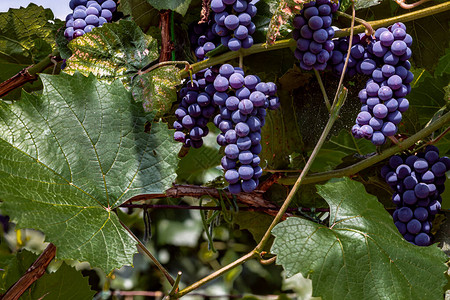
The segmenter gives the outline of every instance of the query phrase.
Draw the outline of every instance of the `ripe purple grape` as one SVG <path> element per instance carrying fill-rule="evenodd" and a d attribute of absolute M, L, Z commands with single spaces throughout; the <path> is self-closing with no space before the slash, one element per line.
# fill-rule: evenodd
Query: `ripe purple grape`
<path fill-rule="evenodd" d="M 389 162 L 389 166 L 383 167 L 382 173 L 385 177 L 386 182 L 394 189 L 393 202 L 398 206 L 393 216 L 396 226 L 405 239 L 420 246 L 426 246 L 430 244 L 431 238 L 430 234 L 431 230 L 431 222 L 440 209 L 442 198 L 439 194 L 444 191 L 438 188 L 444 184 L 445 176 L 437 177 L 433 174 L 432 169 L 434 165 L 441 163 L 440 167 L 444 170 L 450 169 L 439 159 L 439 150 L 434 146 L 427 146 L 424 152 L 420 152 L 415 155 L 411 155 L 405 158 L 397 155 L 392 157 Z M 406 224 L 406 232 L 401 224 L 397 223 L 400 222 Z M 393 174 L 397 174 L 397 180 L 392 180 Z"/>

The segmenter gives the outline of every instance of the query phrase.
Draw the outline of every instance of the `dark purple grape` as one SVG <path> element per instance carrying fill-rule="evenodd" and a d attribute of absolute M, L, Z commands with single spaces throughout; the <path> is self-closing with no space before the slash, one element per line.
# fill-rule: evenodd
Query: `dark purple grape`
<path fill-rule="evenodd" d="M 418 234 L 420 231 L 422 226 L 420 221 L 416 219 L 411 219 L 407 224 L 407 231 L 412 234 Z"/>
<path fill-rule="evenodd" d="M 230 184 L 228 187 L 228 191 L 229 189 L 230 193 L 234 194 L 238 194 L 242 191 L 241 186 L 241 184 L 240 183 L 236 183 L 234 184 Z"/>
<path fill-rule="evenodd" d="M 408 190 L 403 193 L 403 199 L 404 203 L 410 205 L 414 205 L 418 200 L 418 199 L 413 190 Z"/>
<path fill-rule="evenodd" d="M 413 166 L 416 172 L 421 173 L 423 173 L 428 170 L 428 162 L 424 159 L 419 158 L 414 162 Z"/>
<path fill-rule="evenodd" d="M 424 232 L 420 233 L 415 237 L 414 241 L 417 246 L 426 246 L 430 245 L 431 241 L 430 236 L 426 233 L 422 233 Z"/>
<path fill-rule="evenodd" d="M 413 213 L 411 209 L 407 207 L 403 207 L 398 210 L 398 218 L 401 222 L 405 223 L 409 222 L 412 218 L 413 217 Z"/>
<path fill-rule="evenodd" d="M 252 179 L 248 179 L 250 180 L 244 180 L 241 185 L 244 192 L 251 192 L 256 189 L 257 185 L 255 181 Z"/>

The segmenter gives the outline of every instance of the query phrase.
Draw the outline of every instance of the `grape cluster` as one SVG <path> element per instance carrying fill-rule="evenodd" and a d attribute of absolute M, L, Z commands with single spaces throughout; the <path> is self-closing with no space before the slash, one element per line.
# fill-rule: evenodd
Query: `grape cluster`
<path fill-rule="evenodd" d="M 331 27 L 332 19 L 332 13 L 337 11 L 340 3 L 335 3 L 328 0 L 318 0 L 316 1 L 305 3 L 304 8 L 299 14 L 294 17 L 293 26 L 294 26 L 293 37 L 297 42 L 297 47 L 294 54 L 296 58 L 300 60 L 300 67 L 305 70 L 309 70 L 313 69 L 320 70 L 325 70 L 328 61 L 334 48 L 334 44 L 331 40 L 334 36 L 335 30 Z"/>
<path fill-rule="evenodd" d="M 212 27 L 213 21 L 208 21 L 207 23 L 195 24 L 191 24 L 189 29 L 191 46 L 195 53 L 195 55 L 199 61 L 205 59 L 207 53 L 215 49 L 220 42 L 218 36 L 213 33 Z"/>
<path fill-rule="evenodd" d="M 398 129 L 398 125 L 402 119 L 402 113 L 406 111 L 409 107 L 409 103 L 405 96 L 411 92 L 410 84 L 414 78 L 413 73 L 409 71 L 411 66 L 408 60 L 411 56 L 411 52 L 410 47 L 412 43 L 412 39 L 410 35 L 406 33 L 406 26 L 402 23 L 396 23 L 388 28 L 379 28 L 375 33 L 375 38 L 374 42 L 368 44 L 366 56 L 357 66 L 362 74 L 369 75 L 372 77 L 367 81 L 365 89 L 361 90 L 358 96 L 362 104 L 361 110 L 356 119 L 356 123 L 352 129 L 352 133 L 355 138 L 365 138 L 371 140 L 374 145 L 381 145 L 385 143 L 386 137 L 390 137 L 395 135 Z"/>
<path fill-rule="evenodd" d="M 249 0 L 211 0 L 211 8 L 214 13 L 214 23 L 212 26 L 213 33 L 219 36 L 223 45 L 233 51 L 237 51 L 241 48 L 250 48 L 253 44 L 252 34 L 256 31 L 256 27 L 252 20 L 252 18 L 257 14 L 257 7 Z"/>
<path fill-rule="evenodd" d="M 98 0 L 94 1 L 80 0 L 71 0 L 69 5 L 73 12 L 66 17 L 66 28 L 64 34 L 69 41 L 91 31 L 96 27 L 100 27 L 105 23 L 110 22 L 116 9 L 116 3 L 112 0 Z"/>
<path fill-rule="evenodd" d="M 370 39 L 365 33 L 361 33 L 353 36 L 352 41 L 352 45 L 346 71 L 346 76 L 350 77 L 350 78 L 357 74 L 363 74 L 361 70 L 361 66 L 363 61 L 368 58 L 373 56 L 367 52 L 366 48 Z M 342 73 L 349 45 L 349 37 L 343 37 L 341 38 L 333 40 L 334 46 L 330 59 L 329 63 L 329 67 L 335 75 L 340 76 Z"/>
<path fill-rule="evenodd" d="M 273 82 L 264 83 L 255 75 L 246 76 L 241 68 L 235 68 L 229 64 L 223 64 L 219 70 L 219 74 L 214 81 L 214 87 L 216 91 L 213 96 L 213 101 L 218 107 L 220 113 L 215 116 L 214 123 L 221 132 L 217 137 L 217 143 L 224 147 L 225 155 L 222 159 L 221 164 L 225 171 L 225 178 L 229 184 L 228 188 L 231 193 L 236 194 L 242 191 L 251 192 L 257 187 L 259 178 L 262 174 L 262 170 L 259 165 L 260 161 L 258 154 L 262 151 L 261 140 L 261 128 L 265 123 L 266 109 L 277 109 L 280 105 L 279 99 L 276 95 L 277 87 Z"/>
<path fill-rule="evenodd" d="M 428 246 L 431 242 L 431 224 L 434 217 L 440 209 L 442 200 L 441 195 L 446 187 L 444 185 L 446 178 L 445 172 L 450 170 L 450 159 L 447 157 L 439 157 L 439 151 L 437 147 L 433 146 L 427 146 L 424 152 L 406 157 L 396 155 L 391 157 L 389 161 L 389 165 L 383 167 L 381 171 L 382 176 L 395 192 L 392 198 L 397 207 L 393 215 L 394 222 L 399 231 L 407 241 L 419 246 Z"/>
<path fill-rule="evenodd" d="M 181 101 L 178 107 L 175 111 L 176 120 L 173 125 L 176 130 L 174 134 L 174 139 L 179 142 L 182 142 L 185 147 L 200 148 L 203 144 L 203 139 L 209 132 L 207 124 L 214 115 L 216 109 L 212 100 L 215 92 L 213 83 L 219 70 L 212 67 L 201 71 L 193 75 L 192 80 L 187 81 L 186 86 L 179 91 L 178 96 Z"/>

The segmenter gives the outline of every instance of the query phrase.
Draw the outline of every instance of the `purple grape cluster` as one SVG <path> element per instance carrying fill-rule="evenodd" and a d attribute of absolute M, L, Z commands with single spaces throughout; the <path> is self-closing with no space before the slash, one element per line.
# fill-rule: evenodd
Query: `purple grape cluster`
<path fill-rule="evenodd" d="M 208 23 L 195 24 L 191 24 L 189 29 L 191 46 L 195 53 L 195 55 L 199 61 L 204 60 L 208 52 L 214 50 L 219 43 L 220 45 L 220 40 L 217 35 L 215 35 L 212 29 L 213 21 L 209 20 Z"/>
<path fill-rule="evenodd" d="M 433 219 L 440 209 L 442 200 L 441 195 L 446 187 L 444 185 L 446 178 L 445 172 L 450 170 L 450 159 L 444 156 L 440 158 L 438 148 L 434 146 L 427 146 L 425 152 L 421 152 L 410 156 L 404 157 L 397 155 L 391 157 L 389 161 L 389 165 L 383 167 L 381 171 L 382 176 L 395 192 L 392 198 L 397 207 L 393 215 L 394 222 L 399 231 L 407 241 L 419 246 L 428 246 L 431 242 L 431 227 Z"/>
<path fill-rule="evenodd" d="M 367 52 L 366 48 L 370 39 L 365 33 L 361 33 L 353 36 L 352 41 L 352 46 L 350 52 L 349 60 L 347 65 L 346 76 L 350 77 L 350 78 L 357 74 L 363 74 L 361 70 L 361 66 L 364 59 L 371 57 L 372 55 Z M 341 38 L 333 40 L 334 46 L 330 59 L 328 66 L 332 70 L 335 75 L 340 76 L 342 73 L 349 45 L 349 37 L 343 37 Z"/>
<path fill-rule="evenodd" d="M 261 140 L 261 128 L 265 125 L 266 109 L 277 109 L 280 105 L 279 99 L 276 95 L 277 88 L 274 82 L 263 83 L 256 75 L 245 75 L 242 69 L 233 67 L 229 64 L 223 64 L 219 70 L 219 74 L 215 79 L 213 84 L 216 91 L 213 96 L 213 102 L 219 107 L 219 112 L 214 119 L 214 123 L 221 132 L 217 137 L 217 143 L 224 147 L 225 155 L 222 159 L 221 164 L 225 171 L 225 178 L 229 184 L 228 188 L 231 193 L 236 194 L 242 191 L 251 192 L 257 187 L 262 171 L 258 154 L 262 151 Z"/>
<path fill-rule="evenodd" d="M 111 22 L 114 13 L 116 9 L 116 3 L 112 0 L 98 0 L 94 1 L 80 0 L 70 0 L 69 6 L 74 12 L 66 16 L 66 28 L 64 34 L 69 41 L 91 31 L 96 27 L 101 27 L 104 23 Z"/>
<path fill-rule="evenodd" d="M 412 43 L 412 39 L 410 35 L 406 33 L 406 26 L 402 23 L 396 23 L 388 28 L 380 28 L 375 33 L 375 40 L 367 46 L 366 58 L 361 61 L 357 66 L 357 70 L 366 75 L 370 75 L 372 77 L 367 81 L 365 89 L 361 90 L 358 96 L 362 104 L 361 110 L 356 119 L 356 123 L 352 129 L 352 133 L 355 138 L 365 138 L 371 140 L 374 145 L 381 145 L 385 143 L 387 137 L 393 136 L 397 133 L 398 125 L 402 119 L 402 113 L 406 111 L 409 107 L 409 102 L 405 97 L 410 93 L 411 89 L 410 84 L 414 78 L 413 73 L 409 71 L 411 66 L 408 60 L 411 56 L 411 52 L 410 47 Z"/>
<path fill-rule="evenodd" d="M 300 14 L 295 16 L 293 22 L 294 29 L 293 33 L 293 37 L 297 42 L 297 47 L 294 54 L 297 59 L 300 60 L 300 67 L 305 70 L 312 70 L 313 68 L 317 70 L 325 70 L 328 61 L 334 48 L 334 43 L 330 40 L 334 37 L 335 31 L 331 26 L 332 20 L 332 13 L 337 11 L 339 7 L 339 3 L 328 0 L 319 0 L 310 2 L 304 4 L 304 9 L 301 10 Z"/>
<path fill-rule="evenodd" d="M 200 148 L 203 144 L 203 139 L 209 132 L 207 124 L 214 115 L 216 109 L 213 101 L 212 101 L 215 91 L 213 83 L 218 73 L 215 66 L 201 71 L 193 75 L 192 80 L 187 81 L 186 86 L 179 91 L 178 96 L 181 101 L 178 107 L 175 111 L 176 120 L 173 125 L 176 130 L 173 136 L 175 140 L 182 143 L 186 147 Z"/>
<path fill-rule="evenodd" d="M 252 34 L 256 31 L 256 27 L 252 20 L 252 18 L 257 14 L 257 9 L 251 0 L 211 0 L 211 8 L 214 13 L 213 17 L 214 21 L 212 28 L 213 33 L 220 37 L 223 45 L 233 51 L 237 51 L 242 48 L 250 48 L 253 44 Z"/>

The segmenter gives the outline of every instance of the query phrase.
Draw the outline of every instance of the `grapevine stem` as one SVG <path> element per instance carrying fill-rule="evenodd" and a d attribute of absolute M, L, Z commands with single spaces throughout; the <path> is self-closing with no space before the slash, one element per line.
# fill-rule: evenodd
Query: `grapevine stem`
<path fill-rule="evenodd" d="M 175 281 L 164 267 L 151 253 L 135 234 L 120 220 L 119 221 L 120 223 L 128 232 L 138 244 L 138 247 L 154 262 L 157 267 L 165 276 L 168 281 L 171 285 L 172 286 L 174 286 L 175 282 Z"/>
<path fill-rule="evenodd" d="M 366 29 L 366 35 L 368 36 L 372 36 L 374 32 L 374 30 L 370 23 L 362 19 L 355 17 L 355 21 L 363 25 Z M 345 17 L 351 19 L 352 19 L 352 16 L 344 12 L 338 11 L 334 13 L 336 14 L 336 15 Z M 430 0 L 425 0 L 428 1 Z"/>
<path fill-rule="evenodd" d="M 144 71 L 138 71 L 138 75 L 142 75 L 150 72 L 154 70 L 163 66 L 172 65 L 183 64 L 185 65 L 187 70 L 191 67 L 190 63 L 186 61 L 166 61 L 158 63 Z"/>
<path fill-rule="evenodd" d="M 211 274 L 198 281 L 182 290 L 178 293 L 172 296 L 169 296 L 169 299 L 176 299 L 181 297 L 196 289 L 210 281 L 220 276 L 238 266 L 241 265 L 247 261 L 258 256 L 258 252 L 254 250 L 253 250 L 242 257 L 231 263 Z"/>
<path fill-rule="evenodd" d="M 314 68 L 315 69 L 313 69 L 319 84 L 320 88 L 322 92 L 325 103 L 330 114 L 331 112 L 331 105 L 328 98 L 324 85 L 319 72 Z"/>
<path fill-rule="evenodd" d="M 262 259 L 262 258 L 258 261 L 262 264 L 265 265 L 269 265 L 275 262 L 276 260 L 276 256 L 272 257 L 268 259 Z"/>
<path fill-rule="evenodd" d="M 313 174 L 305 178 L 303 184 L 309 184 L 321 182 L 334 178 L 353 175 L 385 159 L 414 145 L 418 141 L 425 138 L 440 128 L 446 125 L 450 122 L 450 112 L 448 112 L 409 138 L 385 150 L 381 154 L 376 154 L 366 159 L 345 168 L 335 170 L 321 173 Z M 292 185 L 295 181 L 296 177 L 290 177 L 281 178 L 278 182 L 287 185 Z"/>
<path fill-rule="evenodd" d="M 394 0 L 401 8 L 406 9 L 412 9 L 426 2 L 431 1 L 429 0 L 421 0 L 412 4 L 408 4 L 404 1 L 406 0 Z"/>
<path fill-rule="evenodd" d="M 288 208 L 304 179 L 327 137 L 334 123 L 338 117 L 340 109 L 342 105 L 345 100 L 347 94 L 345 87 L 338 102 L 340 104 L 333 107 L 330 117 L 322 133 L 322 134 L 306 164 L 304 168 L 287 197 L 283 204 L 278 213 L 265 233 L 260 243 L 256 247 L 254 251 L 261 252 L 267 242 L 270 238 L 272 229 L 276 226 Z"/>
<path fill-rule="evenodd" d="M 238 58 L 240 54 L 246 56 L 263 52 L 282 49 L 296 46 L 296 41 L 293 39 L 286 39 L 284 40 L 276 41 L 272 46 L 265 43 L 253 45 L 251 48 L 246 49 L 242 49 L 239 51 L 230 51 L 223 54 L 202 61 L 191 65 L 192 70 L 195 73 L 201 70 L 217 64 L 221 64 L 233 59 Z M 368 22 L 372 27 L 374 29 L 381 27 L 390 25 L 396 22 L 406 22 L 422 18 L 450 10 L 450 1 L 448 1 L 443 3 L 429 7 L 409 13 L 394 17 L 376 21 Z M 350 35 L 350 28 L 346 28 L 336 31 L 335 37 L 342 37 Z M 354 33 L 360 33 L 365 31 L 366 27 L 363 25 L 354 26 Z M 189 74 L 187 70 L 182 70 L 179 74 L 181 78 L 185 78 Z"/>
<path fill-rule="evenodd" d="M 278 213 L 275 217 L 259 243 L 255 248 L 256 252 L 261 252 L 271 235 L 271 231 L 278 223 L 288 208 L 309 170 L 327 137 L 334 123 L 339 116 L 339 112 L 347 97 L 347 89 L 342 87 L 343 78 L 344 78 L 350 52 L 349 50 L 341 77 L 331 110 L 329 119 L 322 133 L 322 134 L 306 164 L 295 183 L 283 204 Z M 349 47 L 351 47 L 351 39 L 353 35 L 354 19 L 352 19 L 351 30 L 352 35 L 350 37 Z M 352 4 L 353 12 L 353 16 L 355 15 L 354 2 Z"/>
<path fill-rule="evenodd" d="M 177 276 L 175 282 L 172 287 L 171 292 L 170 290 L 169 295 L 174 295 L 178 290 L 180 281 L 181 281 L 182 272 L 180 270 L 177 274 Z"/>

